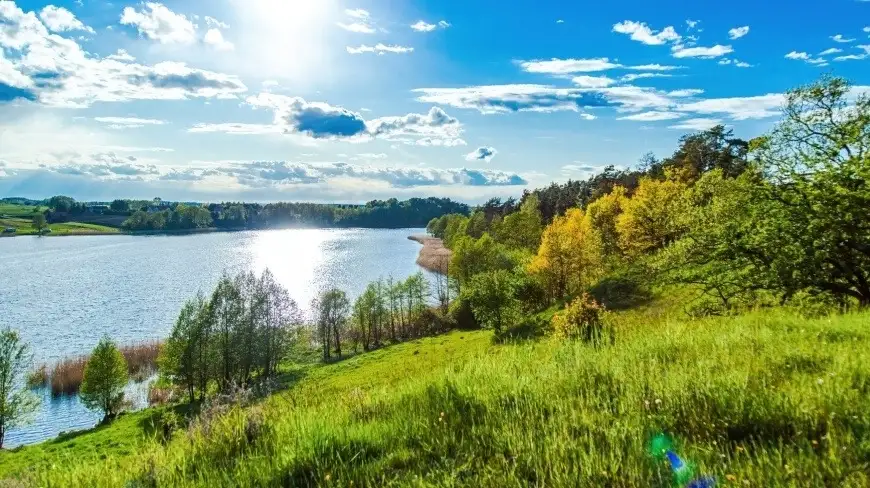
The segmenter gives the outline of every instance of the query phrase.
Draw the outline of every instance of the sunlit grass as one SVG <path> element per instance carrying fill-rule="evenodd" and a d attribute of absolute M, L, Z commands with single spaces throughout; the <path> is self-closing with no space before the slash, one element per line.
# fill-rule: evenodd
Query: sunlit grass
<path fill-rule="evenodd" d="M 40 472 L 35 480 L 43 486 L 121 486 L 133 479 L 162 486 L 378 486 L 672 486 L 669 470 L 649 455 L 647 445 L 657 432 L 673 435 L 680 454 L 697 467 L 697 472 L 717 477 L 724 486 L 867 486 L 870 457 L 870 314 L 808 320 L 775 310 L 737 317 L 687 321 L 636 314 L 621 322 L 616 345 L 598 348 L 580 343 L 555 344 L 551 340 L 496 346 L 487 332 L 460 332 L 391 347 L 339 363 L 297 372 L 304 376 L 296 386 L 249 410 L 234 410 L 175 438 L 167 447 L 152 442 L 132 456 L 111 455 L 104 461 L 71 463 L 62 469 Z"/>

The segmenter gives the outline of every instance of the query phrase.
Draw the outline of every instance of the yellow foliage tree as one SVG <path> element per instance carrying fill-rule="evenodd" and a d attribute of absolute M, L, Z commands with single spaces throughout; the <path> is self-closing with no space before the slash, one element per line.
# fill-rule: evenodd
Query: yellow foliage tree
<path fill-rule="evenodd" d="M 625 188 L 621 186 L 615 186 L 611 192 L 589 204 L 586 210 L 586 218 L 590 226 L 596 229 L 600 233 L 603 253 L 608 258 L 620 257 L 622 253 L 619 243 L 619 234 L 617 230 L 617 221 L 622 214 L 628 199 Z"/>
<path fill-rule="evenodd" d="M 633 196 L 624 202 L 623 212 L 618 218 L 616 224 L 619 246 L 627 256 L 634 257 L 662 248 L 679 237 L 682 228 L 680 216 L 682 197 L 687 185 L 674 179 L 660 180 L 645 178 L 640 183 Z"/>
<path fill-rule="evenodd" d="M 538 253 L 529 264 L 529 272 L 539 277 L 546 285 L 552 298 L 559 299 L 577 295 L 602 274 L 603 253 L 601 235 L 585 217 L 584 211 L 578 208 L 568 209 L 565 216 L 558 216 L 544 231 Z"/>

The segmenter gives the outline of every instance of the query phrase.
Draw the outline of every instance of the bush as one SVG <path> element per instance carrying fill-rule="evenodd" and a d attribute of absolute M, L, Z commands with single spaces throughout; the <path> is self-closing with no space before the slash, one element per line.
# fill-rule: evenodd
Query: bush
<path fill-rule="evenodd" d="M 460 297 L 451 302 L 448 311 L 449 318 L 453 323 L 456 328 L 464 330 L 470 330 L 479 329 L 480 325 L 475 318 L 469 301 Z"/>
<path fill-rule="evenodd" d="M 602 279 L 589 289 L 589 293 L 593 299 L 609 310 L 622 310 L 631 308 L 644 303 L 651 299 L 651 294 L 642 281 L 640 277 L 625 275 L 617 275 L 615 276 L 609 276 Z"/>
<path fill-rule="evenodd" d="M 585 293 L 572 302 L 562 311 L 554 315 L 552 322 L 553 326 L 554 336 L 561 339 L 580 339 L 587 342 L 600 342 L 606 339 L 607 330 L 605 316 L 605 308 L 598 303 L 589 295 Z M 610 340 L 613 341 L 613 332 L 611 328 L 610 333 Z"/>

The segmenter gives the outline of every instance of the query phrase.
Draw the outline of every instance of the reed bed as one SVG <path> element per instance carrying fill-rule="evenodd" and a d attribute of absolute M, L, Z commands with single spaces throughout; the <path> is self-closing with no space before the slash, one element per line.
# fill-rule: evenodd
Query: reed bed
<path fill-rule="evenodd" d="M 452 253 L 449 249 L 445 247 L 441 239 L 433 237 L 421 235 L 412 235 L 407 238 L 423 245 L 416 261 L 418 265 L 430 271 L 446 275 L 448 273 L 449 265 Z"/>
<path fill-rule="evenodd" d="M 89 359 L 88 354 L 76 357 L 63 359 L 52 366 L 49 371 L 47 366 L 43 365 L 28 375 L 28 386 L 35 387 L 49 383 L 53 396 L 70 395 L 78 393 L 84 377 L 84 371 Z M 119 347 L 127 363 L 130 376 L 134 381 L 143 381 L 155 373 L 157 369 L 157 359 L 163 344 L 158 341 L 151 341 Z"/>

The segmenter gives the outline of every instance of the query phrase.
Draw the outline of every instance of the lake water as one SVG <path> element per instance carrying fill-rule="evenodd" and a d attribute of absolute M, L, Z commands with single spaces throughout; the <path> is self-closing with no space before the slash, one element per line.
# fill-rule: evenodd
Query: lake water
<path fill-rule="evenodd" d="M 413 233 L 424 233 L 423 229 L 380 230 L 362 229 L 294 229 L 176 236 L 130 236 L 22 237 L 0 238 L 0 327 L 16 328 L 31 346 L 36 364 L 88 353 L 105 333 L 121 344 L 166 338 L 183 303 L 201 290 L 209 294 L 223 273 L 251 269 L 259 272 L 268 267 L 305 311 L 320 290 L 335 287 L 345 290 L 354 299 L 370 281 L 391 275 L 402 279 L 421 270 L 415 263 L 420 245 L 406 238 Z M 101 415 L 84 409 L 77 397 L 54 399 L 46 393 L 34 424 L 7 432 L 5 446 L 28 444 L 55 437 L 60 432 L 93 427 Z"/>

